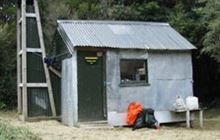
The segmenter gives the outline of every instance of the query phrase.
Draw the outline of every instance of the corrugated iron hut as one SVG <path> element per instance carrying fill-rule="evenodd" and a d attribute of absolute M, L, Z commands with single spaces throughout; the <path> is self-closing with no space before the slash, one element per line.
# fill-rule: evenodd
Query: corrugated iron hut
<path fill-rule="evenodd" d="M 184 116 L 176 116 L 169 111 L 173 109 L 173 104 L 178 94 L 184 98 L 193 94 L 193 87 L 191 50 L 196 48 L 177 32 L 167 23 L 136 22 L 124 21 L 83 21 L 61 20 L 58 23 L 58 32 L 55 41 L 55 49 L 56 55 L 64 54 L 60 62 L 62 68 L 61 91 L 61 105 L 62 123 L 72 126 L 78 122 L 87 121 L 94 121 L 107 120 L 108 123 L 115 126 L 125 124 L 126 113 L 128 104 L 134 101 L 139 101 L 145 108 L 152 108 L 156 110 L 156 118 L 161 122 L 172 122 L 181 120 Z"/>

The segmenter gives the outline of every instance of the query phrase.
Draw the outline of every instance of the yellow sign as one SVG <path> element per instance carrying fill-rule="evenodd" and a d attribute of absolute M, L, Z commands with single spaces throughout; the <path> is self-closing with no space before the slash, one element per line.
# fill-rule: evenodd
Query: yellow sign
<path fill-rule="evenodd" d="M 98 57 L 85 57 L 85 61 L 90 64 L 93 64 L 97 62 Z"/>
<path fill-rule="evenodd" d="M 86 60 L 97 60 L 99 58 L 97 57 L 85 57 Z"/>

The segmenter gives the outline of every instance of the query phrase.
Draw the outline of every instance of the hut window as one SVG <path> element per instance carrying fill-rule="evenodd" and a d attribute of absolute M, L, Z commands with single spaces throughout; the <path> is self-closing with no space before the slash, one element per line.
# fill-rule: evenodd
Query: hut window
<path fill-rule="evenodd" d="M 148 83 L 147 66 L 147 60 L 143 60 L 127 59 L 122 59 L 120 62 L 120 70 L 121 84 L 131 84 L 144 83 Z"/>

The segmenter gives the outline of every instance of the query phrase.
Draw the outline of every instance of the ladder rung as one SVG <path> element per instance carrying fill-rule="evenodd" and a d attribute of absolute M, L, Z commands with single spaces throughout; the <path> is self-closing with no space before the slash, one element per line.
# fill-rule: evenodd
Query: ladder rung
<path fill-rule="evenodd" d="M 26 17 L 36 17 L 36 14 L 34 13 L 26 13 Z"/>
<path fill-rule="evenodd" d="M 42 50 L 39 48 L 26 48 L 27 53 L 28 52 L 31 52 L 42 53 Z M 23 51 L 24 50 L 20 50 L 18 53 L 18 55 L 22 55 Z"/>
<path fill-rule="evenodd" d="M 27 83 L 27 87 L 48 87 L 47 83 Z"/>
<path fill-rule="evenodd" d="M 33 52 L 42 53 L 42 49 L 38 48 L 26 48 L 26 51 L 29 52 Z"/>
<path fill-rule="evenodd" d="M 26 13 L 26 17 L 31 17 L 35 18 L 36 16 L 36 14 L 34 13 Z M 21 23 L 22 21 L 22 16 L 18 21 L 18 23 Z"/>
<path fill-rule="evenodd" d="M 37 87 L 35 88 L 40 87 L 42 88 L 45 87 L 45 88 L 48 87 L 47 83 L 27 83 L 27 87 L 31 87 L 32 88 Z M 23 87 L 23 83 L 21 83 L 20 82 L 19 87 Z"/>

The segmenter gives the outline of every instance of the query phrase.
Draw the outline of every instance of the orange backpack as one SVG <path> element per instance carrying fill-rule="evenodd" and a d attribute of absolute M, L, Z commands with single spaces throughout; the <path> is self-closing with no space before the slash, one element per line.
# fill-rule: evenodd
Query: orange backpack
<path fill-rule="evenodd" d="M 127 124 L 129 125 L 133 125 L 138 115 L 142 110 L 143 108 L 141 104 L 137 102 L 134 102 L 130 103 L 128 107 L 127 118 Z"/>

